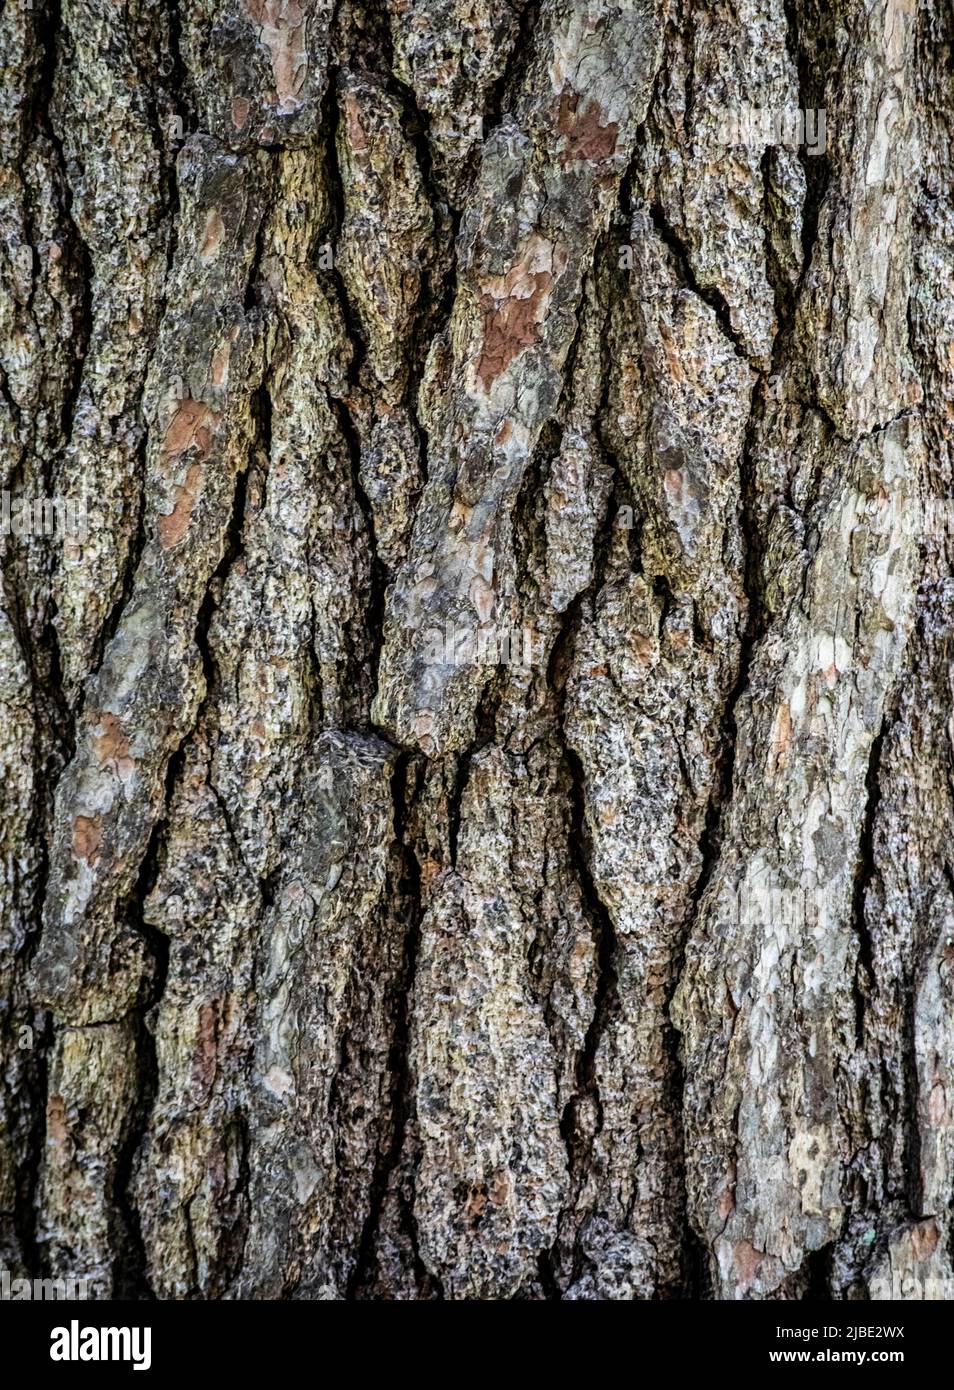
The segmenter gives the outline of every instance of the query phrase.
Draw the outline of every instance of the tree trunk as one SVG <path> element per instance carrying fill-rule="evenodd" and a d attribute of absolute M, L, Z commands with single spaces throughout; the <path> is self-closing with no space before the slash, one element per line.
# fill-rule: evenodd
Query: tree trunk
<path fill-rule="evenodd" d="M 617 0 L 122 0 L 9 0 L 3 11 L 0 370 L 5 510 L 0 656 L 2 845 L 0 967 L 0 1263 L 14 1274 L 89 1278 L 103 1295 L 190 1299 L 954 1298 L 954 806 L 951 777 L 954 364 L 954 14 L 945 0 Z M 811 113 L 793 139 L 775 118 Z"/>

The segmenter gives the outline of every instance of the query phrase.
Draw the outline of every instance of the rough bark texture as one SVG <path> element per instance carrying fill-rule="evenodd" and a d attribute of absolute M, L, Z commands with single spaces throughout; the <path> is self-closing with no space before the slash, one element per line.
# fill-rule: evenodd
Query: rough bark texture
<path fill-rule="evenodd" d="M 0 19 L 0 431 L 8 499 L 85 498 L 86 535 L 5 534 L 0 612 L 0 1263 L 14 1275 L 89 1277 L 103 1294 L 171 1299 L 954 1298 L 954 500 L 954 13 L 946 0 L 168 0 L 8 0 Z M 764 138 L 727 144 L 723 120 L 742 109 L 825 111 L 825 152 Z"/>

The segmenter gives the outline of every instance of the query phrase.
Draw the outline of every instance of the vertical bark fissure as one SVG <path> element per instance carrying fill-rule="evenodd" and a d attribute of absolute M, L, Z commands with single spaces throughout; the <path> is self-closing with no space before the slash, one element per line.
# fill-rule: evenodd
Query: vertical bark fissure
<path fill-rule="evenodd" d="M 394 894 L 407 917 L 404 931 L 402 972 L 396 986 L 393 1006 L 394 1024 L 389 1054 L 391 1137 L 387 1148 L 379 1154 L 371 1182 L 371 1197 L 348 1289 L 348 1298 L 355 1299 L 369 1279 L 375 1258 L 375 1242 L 380 1234 L 381 1218 L 389 1184 L 402 1158 L 412 1104 L 409 1050 L 412 992 L 419 951 L 422 914 L 420 868 L 408 830 L 409 796 L 413 796 L 409 776 L 414 754 L 404 754 L 397 760 L 392 778 L 394 810 L 394 838 L 399 849 L 400 881 L 394 885 Z M 412 1239 L 419 1273 L 423 1268 L 417 1250 L 412 1207 L 405 1207 L 402 1212 Z"/>

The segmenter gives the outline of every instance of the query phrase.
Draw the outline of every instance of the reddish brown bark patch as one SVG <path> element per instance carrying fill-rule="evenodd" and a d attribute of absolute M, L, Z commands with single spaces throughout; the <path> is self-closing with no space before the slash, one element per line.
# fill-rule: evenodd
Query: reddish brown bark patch
<path fill-rule="evenodd" d="M 121 774 L 127 774 L 134 769 L 135 763 L 130 754 L 128 739 L 124 733 L 118 717 L 110 711 L 103 711 L 95 715 L 94 732 L 91 737 L 91 747 L 95 758 L 101 766 L 112 763 Z"/>
<path fill-rule="evenodd" d="M 65 1101 L 62 1095 L 54 1094 L 49 1099 L 47 1106 L 47 1140 L 56 1160 L 63 1163 L 66 1159 L 69 1146 L 69 1131 Z"/>
<path fill-rule="evenodd" d="M 211 372 L 213 384 L 217 387 L 225 385 L 228 379 L 231 344 L 227 341 L 218 347 L 213 355 Z"/>
<path fill-rule="evenodd" d="M 746 1239 L 742 1239 L 734 1245 L 733 1256 L 743 1289 L 747 1288 L 757 1277 L 765 1256 L 764 1252 L 756 1250 L 752 1243 Z"/>
<path fill-rule="evenodd" d="M 206 458 L 211 450 L 213 435 L 220 417 L 218 413 L 204 403 L 191 398 L 186 398 L 181 401 L 166 430 L 163 445 L 165 454 L 178 455 L 194 447 L 201 459 Z"/>
<path fill-rule="evenodd" d="M 196 499 L 201 489 L 203 474 L 201 465 L 194 463 L 189 466 L 184 484 L 175 486 L 173 493 L 173 507 L 171 512 L 159 517 L 158 528 L 159 540 L 163 549 L 168 549 L 180 541 L 188 528 Z"/>
<path fill-rule="evenodd" d="M 200 252 L 200 258 L 204 264 L 208 264 L 216 259 L 221 248 L 225 233 L 225 228 L 223 220 L 217 209 L 212 209 L 207 215 Z"/>
<path fill-rule="evenodd" d="M 505 275 L 488 277 L 479 301 L 482 318 L 482 345 L 477 373 L 485 392 L 523 350 L 539 341 L 541 324 L 545 318 L 552 288 L 562 267 L 558 253 L 543 237 L 533 234 L 510 269 Z"/>
<path fill-rule="evenodd" d="M 217 1070 L 218 1042 L 223 1013 L 223 1000 L 213 999 L 203 1003 L 200 1007 L 195 1051 L 193 1061 L 193 1074 L 195 1085 L 200 1092 L 207 1094 L 211 1089 Z"/>
<path fill-rule="evenodd" d="M 75 857 L 91 863 L 95 860 L 97 852 L 102 840 L 102 825 L 100 817 L 94 817 L 78 816 L 73 823 L 72 844 L 72 850 Z"/>
<path fill-rule="evenodd" d="M 771 744 L 771 751 L 776 766 L 784 759 L 791 745 L 793 733 L 793 724 L 791 716 L 791 710 L 789 702 L 783 700 L 778 710 L 772 727 Z"/>
<path fill-rule="evenodd" d="M 482 295 L 480 303 L 483 319 L 483 341 L 482 352 L 477 371 L 485 390 L 489 390 L 493 382 L 522 350 L 538 341 L 540 316 L 539 311 L 552 284 L 552 278 L 548 272 L 537 272 L 534 276 L 534 289 L 529 298 L 508 298 L 498 304 L 490 294 Z"/>
<path fill-rule="evenodd" d="M 250 107 L 249 100 L 243 97 L 238 97 L 233 100 L 231 111 L 233 125 L 237 131 L 241 131 L 247 123 Z"/>
<path fill-rule="evenodd" d="M 307 75 L 308 57 L 306 42 L 307 18 L 301 0 L 245 0 L 245 11 L 259 30 L 258 39 L 269 51 L 275 90 L 269 96 L 273 104 L 277 103 L 280 111 L 287 112 L 299 104 L 298 96 Z"/>
<path fill-rule="evenodd" d="M 561 92 L 557 124 L 558 131 L 564 138 L 564 144 L 559 156 L 561 164 L 579 160 L 596 162 L 611 156 L 616 152 L 619 130 L 618 122 L 603 123 L 603 112 L 598 103 L 590 98 L 581 112 L 579 108 L 580 95 L 568 86 Z"/>
<path fill-rule="evenodd" d="M 344 109 L 347 139 L 349 147 L 354 153 L 364 153 L 367 149 L 367 138 L 361 122 L 362 113 L 357 100 L 353 92 L 347 92 L 344 103 Z"/>
<path fill-rule="evenodd" d="M 96 718 L 96 725 L 102 732 L 92 737 L 93 752 L 101 764 L 117 757 L 129 755 L 128 740 L 123 733 L 119 720 L 116 715 L 108 711 L 103 711 Z"/>
<path fill-rule="evenodd" d="M 939 1241 L 939 1233 L 936 1221 L 929 1219 L 912 1228 L 911 1234 L 912 1246 L 916 1258 L 920 1261 L 927 1259 L 934 1253 Z"/>

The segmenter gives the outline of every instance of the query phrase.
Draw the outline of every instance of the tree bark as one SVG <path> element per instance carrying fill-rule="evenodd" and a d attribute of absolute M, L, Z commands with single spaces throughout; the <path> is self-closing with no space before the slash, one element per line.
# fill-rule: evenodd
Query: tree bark
<path fill-rule="evenodd" d="M 954 344 L 954 12 L 941 0 L 617 0 L 32 0 L 10 0 L 2 12 L 0 391 L 4 493 L 12 517 L 34 500 L 86 502 L 82 530 L 5 524 L 0 643 L 0 1263 L 14 1275 L 87 1277 L 102 1295 L 187 1299 L 954 1298 L 954 836 L 952 687 Z M 761 126 L 728 139 L 725 122 L 750 111 L 825 113 L 823 151 Z"/>

